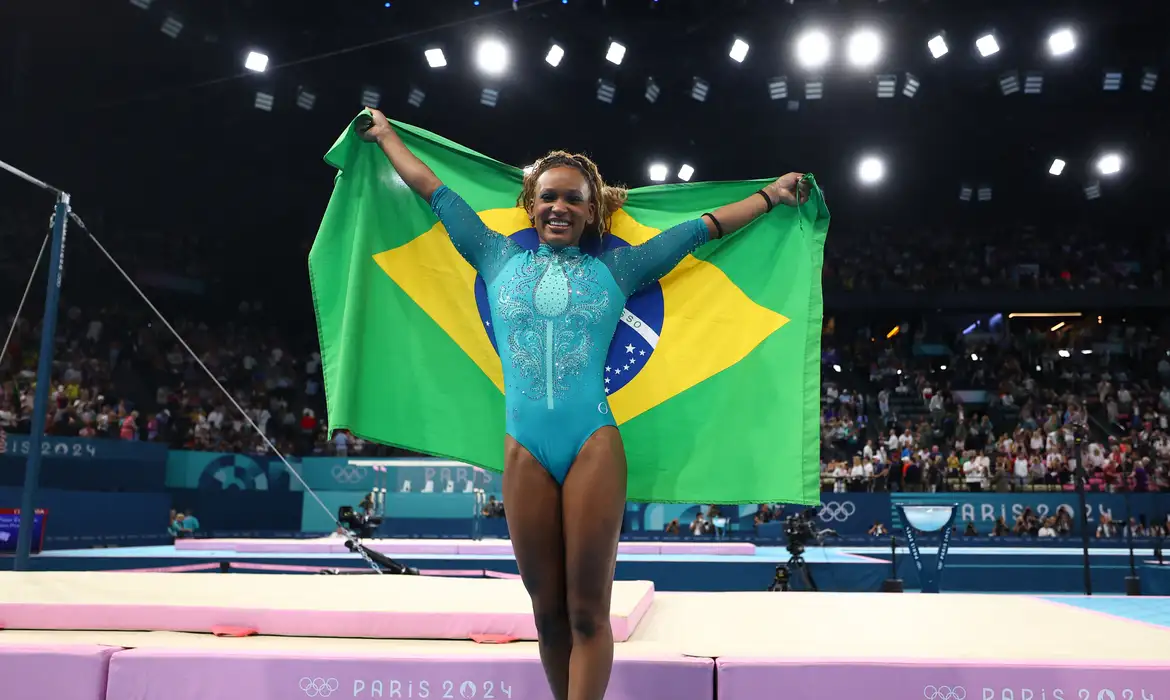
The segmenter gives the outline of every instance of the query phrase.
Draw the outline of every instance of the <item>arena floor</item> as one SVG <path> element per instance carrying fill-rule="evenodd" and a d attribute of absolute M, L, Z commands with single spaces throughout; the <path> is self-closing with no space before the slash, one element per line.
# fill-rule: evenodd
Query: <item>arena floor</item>
<path fill-rule="evenodd" d="M 485 635 L 530 637 L 531 623 L 519 581 L 385 576 L 295 576 L 5 572 L 0 577 L 0 677 L 5 678 L 4 700 L 155 700 L 285 699 L 297 697 L 549 699 L 534 642 L 475 643 Z M 795 700 L 842 697 L 878 700 L 949 699 L 1154 700 L 1170 693 L 1170 599 L 830 593 L 660 593 L 644 582 L 624 582 L 615 591 L 613 623 L 618 642 L 610 700 L 750 700 L 782 694 Z"/>
<path fill-rule="evenodd" d="M 362 569 L 366 565 L 337 538 L 312 539 L 188 540 L 172 546 L 53 550 L 34 556 L 33 567 L 39 571 L 147 570 L 152 571 L 217 571 L 226 566 L 233 571 L 288 573 L 315 573 L 325 568 Z M 743 542 L 622 542 L 616 577 L 623 580 L 649 580 L 661 591 L 763 591 L 771 584 L 777 566 L 790 557 L 783 547 L 759 547 Z M 988 547 L 951 547 L 942 583 L 944 592 L 1075 594 L 1084 591 L 1082 551 L 1074 548 Z M 518 571 L 508 540 L 474 540 L 370 539 L 364 544 L 429 574 L 513 577 Z M 821 591 L 876 592 L 892 573 L 889 547 L 842 547 L 811 547 L 803 554 Z M 1091 554 L 1093 592 L 1123 594 L 1129 569 L 1126 549 L 1095 549 Z M 1155 567 L 1150 549 L 1135 551 L 1144 593 L 1170 595 L 1170 566 Z M 909 590 L 917 587 L 918 573 L 905 547 L 897 551 L 897 572 Z M 922 552 L 933 557 L 934 548 L 925 547 Z"/>

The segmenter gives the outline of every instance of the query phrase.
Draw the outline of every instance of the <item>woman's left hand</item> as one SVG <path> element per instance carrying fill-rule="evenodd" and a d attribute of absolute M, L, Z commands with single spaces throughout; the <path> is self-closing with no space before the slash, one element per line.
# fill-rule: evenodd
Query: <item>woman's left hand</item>
<path fill-rule="evenodd" d="M 810 190 L 810 183 L 804 179 L 804 173 L 788 173 L 766 187 L 765 190 L 774 203 L 795 206 L 807 202 Z"/>

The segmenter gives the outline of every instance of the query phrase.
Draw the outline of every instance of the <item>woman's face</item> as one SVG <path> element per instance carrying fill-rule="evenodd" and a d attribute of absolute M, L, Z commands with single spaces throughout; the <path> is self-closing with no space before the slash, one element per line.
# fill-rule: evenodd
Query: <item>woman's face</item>
<path fill-rule="evenodd" d="M 592 202 L 589 184 L 583 174 L 575 168 L 567 166 L 558 166 L 549 169 L 538 177 L 530 213 L 540 241 L 556 248 L 578 245 L 585 227 L 595 221 L 596 209 Z"/>

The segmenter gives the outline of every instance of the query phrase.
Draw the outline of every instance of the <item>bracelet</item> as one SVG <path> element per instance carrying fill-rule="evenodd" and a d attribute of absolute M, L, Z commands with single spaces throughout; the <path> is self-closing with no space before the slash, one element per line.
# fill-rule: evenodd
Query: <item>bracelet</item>
<path fill-rule="evenodd" d="M 766 213 L 770 213 L 774 206 L 773 202 L 766 192 L 762 188 L 755 193 L 763 197 L 767 204 Z"/>
<path fill-rule="evenodd" d="M 709 217 L 714 224 L 719 238 L 724 237 L 724 232 L 722 227 L 720 223 L 716 217 L 712 214 L 708 212 L 703 214 L 703 216 Z"/>

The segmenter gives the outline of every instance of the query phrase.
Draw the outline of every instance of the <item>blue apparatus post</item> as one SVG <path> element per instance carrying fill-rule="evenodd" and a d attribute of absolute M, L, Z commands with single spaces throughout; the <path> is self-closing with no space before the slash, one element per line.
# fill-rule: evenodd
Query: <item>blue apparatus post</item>
<path fill-rule="evenodd" d="M 48 395 L 52 380 L 51 376 L 56 322 L 60 297 L 67 220 L 70 212 L 70 197 L 68 193 L 58 192 L 53 219 L 49 266 L 33 414 L 31 422 L 31 432 L 21 507 L 21 518 L 16 550 L 15 571 L 28 571 L 33 536 L 36 501 L 42 458 L 41 448 L 45 427 Z"/>

